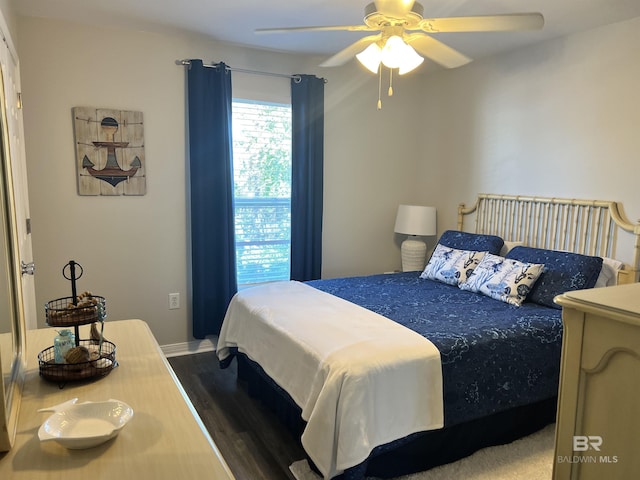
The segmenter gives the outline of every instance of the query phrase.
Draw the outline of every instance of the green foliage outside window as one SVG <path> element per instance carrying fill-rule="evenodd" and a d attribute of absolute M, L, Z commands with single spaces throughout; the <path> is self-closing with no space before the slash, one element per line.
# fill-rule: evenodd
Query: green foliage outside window
<path fill-rule="evenodd" d="M 233 105 L 234 182 L 236 237 L 237 277 L 239 286 L 267 281 L 289 279 L 290 235 L 291 155 L 291 106 L 235 101 Z"/>

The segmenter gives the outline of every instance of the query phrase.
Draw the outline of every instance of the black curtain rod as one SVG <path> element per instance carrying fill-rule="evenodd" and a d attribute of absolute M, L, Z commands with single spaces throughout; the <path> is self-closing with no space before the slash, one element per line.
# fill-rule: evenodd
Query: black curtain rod
<path fill-rule="evenodd" d="M 260 71 L 244 69 L 229 67 L 231 66 L 226 66 L 227 70 L 250 74 L 270 76 L 288 78 L 293 79 L 298 84 L 301 80 L 301 75 L 291 75 Z M 190 60 L 176 60 L 176 64 L 186 66 L 190 65 Z M 212 68 L 216 66 L 215 64 L 203 64 L 203 66 L 208 68 Z M 323 78 L 323 82 L 327 83 L 327 80 Z"/>

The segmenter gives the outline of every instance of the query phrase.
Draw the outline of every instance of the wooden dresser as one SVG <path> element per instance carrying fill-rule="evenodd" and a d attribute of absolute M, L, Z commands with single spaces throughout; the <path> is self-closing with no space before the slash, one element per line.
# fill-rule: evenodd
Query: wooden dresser
<path fill-rule="evenodd" d="M 564 330 L 553 479 L 557 480 L 574 479 L 586 480 L 617 479 L 640 479 L 640 283 L 606 288 L 569 292 L 555 299 L 563 308 Z"/>
<path fill-rule="evenodd" d="M 116 358 L 119 365 L 105 377 L 88 383 L 68 383 L 62 388 L 39 377 L 37 353 L 51 345 L 56 332 L 51 328 L 29 331 L 27 335 L 27 370 L 14 447 L 8 453 L 0 453 L 0 480 L 26 480 L 51 479 L 70 480 L 152 480 L 200 479 L 233 480 L 233 476 L 205 428 L 164 356 L 146 323 L 140 320 L 105 322 L 104 336 L 116 345 Z M 41 443 L 37 437 L 38 428 L 50 413 L 37 413 L 38 409 L 59 404 L 77 396 L 80 401 L 98 401 L 113 398 L 126 402 L 134 409 L 134 416 L 117 437 L 99 446 L 83 450 L 68 450 L 53 442 Z M 88 325 L 81 328 L 81 338 L 89 338 Z"/>

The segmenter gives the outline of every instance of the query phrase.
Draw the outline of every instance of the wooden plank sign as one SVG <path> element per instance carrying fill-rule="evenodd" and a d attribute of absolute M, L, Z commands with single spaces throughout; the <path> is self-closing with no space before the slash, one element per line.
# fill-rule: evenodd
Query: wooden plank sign
<path fill-rule="evenodd" d="M 97 196 L 146 195 L 146 165 L 144 151 L 144 128 L 142 112 L 86 107 L 73 107 L 73 116 L 76 150 L 76 167 L 78 182 L 78 194 Z"/>

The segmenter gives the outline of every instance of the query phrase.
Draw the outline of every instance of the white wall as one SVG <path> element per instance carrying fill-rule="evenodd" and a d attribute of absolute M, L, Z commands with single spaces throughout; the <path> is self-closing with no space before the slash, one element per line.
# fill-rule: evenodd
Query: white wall
<path fill-rule="evenodd" d="M 412 192 L 416 142 L 404 140 L 403 107 L 418 84 L 410 79 L 397 82 L 395 98 L 384 101 L 384 110 L 376 113 L 377 79 L 352 66 L 334 70 L 321 70 L 314 67 L 321 60 L 252 50 L 220 44 L 201 36 L 104 29 L 24 16 L 18 23 L 27 155 L 38 304 L 70 294 L 69 282 L 62 278 L 61 269 L 72 258 L 86 270 L 78 289 L 88 289 L 107 298 L 108 319 L 141 318 L 148 322 L 160 344 L 180 343 L 191 339 L 188 294 L 188 243 L 185 177 L 185 71 L 174 60 L 189 58 L 224 61 L 233 67 L 287 73 L 315 73 L 327 78 L 326 103 L 324 275 L 331 276 L 381 271 L 399 267 L 399 254 L 392 229 L 397 202 L 417 200 L 418 190 Z M 145 126 L 145 153 L 147 164 L 147 195 L 139 197 L 85 197 L 77 194 L 71 109 L 76 105 L 143 111 Z M 289 80 L 234 73 L 233 95 L 280 101 L 289 93 Z M 183 309 L 168 310 L 167 293 L 181 292 Z M 39 313 L 39 325 L 44 325 L 44 308 Z"/>
<path fill-rule="evenodd" d="M 455 206 L 460 202 L 472 202 L 478 192 L 536 195 L 621 201 L 632 222 L 640 218 L 640 196 L 638 190 L 640 175 L 639 143 L 640 121 L 640 17 L 559 39 L 480 62 L 474 62 L 458 70 L 441 72 L 424 78 L 424 111 L 432 111 L 423 130 L 425 144 L 430 148 L 423 158 L 420 177 L 431 179 L 423 198 L 426 203 L 436 198 L 441 229 L 455 226 Z M 618 253 L 631 260 L 629 247 L 621 245 Z"/>
<path fill-rule="evenodd" d="M 420 128 L 420 110 L 406 110 L 420 95 L 421 88 L 420 77 L 397 78 L 394 82 L 394 96 L 389 98 L 384 91 L 381 111 L 376 110 L 378 84 L 376 76 L 362 75 L 354 62 L 332 72 L 327 88 L 333 93 L 328 101 L 325 125 L 326 142 L 325 159 L 325 205 L 323 277 L 331 277 L 378 273 L 400 268 L 399 239 L 393 231 L 397 206 L 402 203 L 417 203 L 420 199 L 420 184 L 416 181 L 415 173 L 421 158 L 421 137 L 413 134 Z M 340 86 L 332 91 L 332 84 Z"/>

